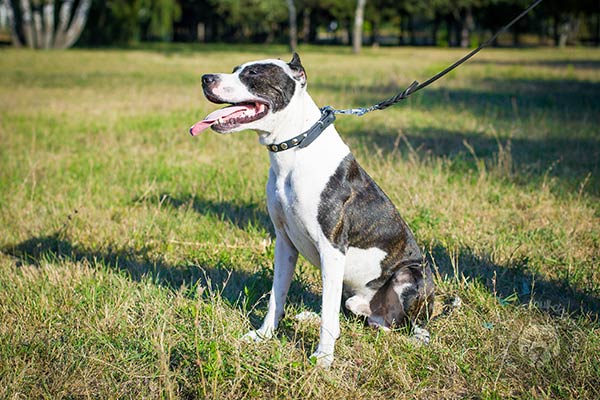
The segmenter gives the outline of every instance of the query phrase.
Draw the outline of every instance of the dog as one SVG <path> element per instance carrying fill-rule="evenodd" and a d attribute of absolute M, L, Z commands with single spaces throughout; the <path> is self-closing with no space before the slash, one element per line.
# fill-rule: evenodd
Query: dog
<path fill-rule="evenodd" d="M 298 54 L 294 53 L 290 63 L 273 59 L 251 62 L 235 67 L 230 74 L 206 74 L 201 77 L 204 96 L 213 103 L 229 105 L 212 113 L 189 129 L 193 137 L 209 127 L 221 134 L 250 130 L 257 131 L 259 142 L 270 150 L 270 169 L 266 188 L 268 211 L 275 229 L 274 277 L 266 315 L 261 327 L 246 334 L 243 338 L 249 341 L 259 341 L 271 338 L 284 314 L 284 305 L 299 253 L 320 270 L 322 279 L 322 300 L 319 344 L 311 358 L 318 366 L 329 367 L 333 361 L 335 343 L 340 334 L 339 314 L 342 298 L 346 309 L 358 316 L 364 317 L 369 325 L 386 330 L 404 326 L 414 327 L 417 320 L 429 317 L 433 309 L 434 284 L 431 270 L 408 226 L 387 196 L 358 163 L 333 126 L 321 123 L 323 115 L 307 91 L 307 75 Z M 298 142 L 321 125 L 325 127 L 310 145 L 298 146 Z"/>

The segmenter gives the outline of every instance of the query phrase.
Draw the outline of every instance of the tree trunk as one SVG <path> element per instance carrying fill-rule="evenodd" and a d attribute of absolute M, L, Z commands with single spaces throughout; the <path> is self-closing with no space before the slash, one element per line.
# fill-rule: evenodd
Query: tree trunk
<path fill-rule="evenodd" d="M 91 0 L 81 0 L 78 6 L 72 21 L 68 30 L 66 33 L 66 37 L 65 42 L 62 48 L 69 48 L 76 42 L 85 26 L 87 20 L 89 9 L 91 4 Z"/>
<path fill-rule="evenodd" d="M 473 17 L 471 8 L 468 6 L 464 13 L 464 17 L 462 19 L 461 36 L 460 41 L 460 45 L 462 48 L 466 48 L 470 46 L 470 33 L 473 28 L 474 23 L 473 22 Z"/>
<path fill-rule="evenodd" d="M 11 32 L 11 38 L 13 45 L 18 48 L 22 47 L 22 43 L 19 37 L 15 16 L 14 9 L 11 0 L 7 0 L 8 20 Z"/>
<path fill-rule="evenodd" d="M 572 37 L 575 36 L 579 29 L 580 23 L 580 18 L 574 15 L 570 15 L 567 21 L 559 25 L 559 36 L 557 44 L 559 48 L 564 48 Z"/>
<path fill-rule="evenodd" d="M 440 19 L 438 14 L 436 12 L 432 26 L 431 35 L 431 43 L 434 47 L 438 45 L 437 37 L 440 23 Z"/>
<path fill-rule="evenodd" d="M 572 16 L 570 26 L 569 35 L 567 40 L 571 42 L 570 44 L 574 45 L 578 44 L 577 40 L 579 31 L 581 26 L 582 19 L 581 14 L 576 15 L 578 16 Z"/>
<path fill-rule="evenodd" d="M 408 23 L 409 39 L 409 43 L 412 47 L 417 45 L 416 32 L 414 18 L 412 14 L 408 14 Z"/>
<path fill-rule="evenodd" d="M 453 20 L 451 16 L 452 15 L 447 15 L 445 19 L 446 31 L 446 40 L 448 48 L 453 46 L 453 41 L 452 43 L 453 37 Z"/>
<path fill-rule="evenodd" d="M 31 48 L 35 48 L 35 39 L 33 25 L 30 3 L 29 0 L 20 0 L 21 7 L 22 21 L 22 26 L 25 39 L 27 46 Z"/>
<path fill-rule="evenodd" d="M 547 32 L 548 28 L 547 25 L 547 21 L 542 21 L 540 25 L 538 36 L 539 44 L 543 46 L 546 45 L 547 41 Z"/>
<path fill-rule="evenodd" d="M 310 41 L 311 19 L 310 14 L 311 10 L 309 8 L 305 8 L 303 11 L 303 18 L 302 35 L 302 39 L 304 43 L 309 43 Z"/>
<path fill-rule="evenodd" d="M 44 43 L 43 36 L 42 18 L 41 13 L 39 7 L 35 7 L 33 11 L 34 33 L 36 48 L 42 48 Z"/>
<path fill-rule="evenodd" d="M 560 30 L 559 25 L 560 27 L 559 20 L 559 16 L 554 14 L 553 19 L 553 31 L 554 45 L 558 47 L 559 45 L 560 34 L 559 33 Z"/>
<path fill-rule="evenodd" d="M 408 15 L 401 12 L 400 15 L 400 27 L 399 25 L 400 30 L 398 38 L 399 42 L 399 45 L 403 45 L 407 44 L 406 35 L 407 28 L 407 24 L 406 22 L 408 18 Z"/>
<path fill-rule="evenodd" d="M 62 48 L 66 42 L 66 34 L 68 27 L 69 21 L 74 0 L 65 0 L 62 4 L 59 13 L 59 24 L 57 29 L 55 38 L 54 47 Z"/>
<path fill-rule="evenodd" d="M 52 47 L 53 43 L 54 35 L 54 0 L 48 0 L 48 2 L 44 5 L 43 9 L 44 25 L 44 34 L 43 47 L 48 48 Z"/>
<path fill-rule="evenodd" d="M 595 15 L 596 17 L 596 21 L 595 38 L 594 37 L 595 44 L 597 47 L 600 46 L 600 11 Z"/>
<path fill-rule="evenodd" d="M 600 45 L 600 10 L 596 15 L 596 26 L 595 43 L 598 48 Z"/>
<path fill-rule="evenodd" d="M 353 40 L 352 39 L 353 47 L 353 53 L 357 54 L 360 52 L 362 45 L 362 38 L 364 19 L 364 11 L 366 3 L 366 0 L 357 0 L 357 4 L 356 8 L 354 21 Z"/>
<path fill-rule="evenodd" d="M 350 44 L 351 39 L 350 38 L 350 34 L 351 34 L 350 30 L 351 24 L 351 20 L 345 20 L 341 22 L 341 28 L 343 28 L 339 30 L 341 36 L 340 40 L 343 45 L 347 45 Z"/>
<path fill-rule="evenodd" d="M 288 9 L 289 15 L 289 36 L 290 34 L 289 40 L 290 50 L 295 53 L 298 41 L 297 26 L 297 13 L 295 5 L 293 0 L 287 0 Z"/>
<path fill-rule="evenodd" d="M 268 33 L 263 43 L 268 45 L 273 43 L 275 39 L 275 35 L 277 30 L 277 23 L 273 22 L 270 25 Z M 249 33 L 249 37 L 251 37 L 253 33 Z"/>
<path fill-rule="evenodd" d="M 377 22 L 376 21 L 372 21 L 372 26 L 371 41 L 371 45 L 374 47 L 378 47 L 379 45 L 379 26 Z"/>

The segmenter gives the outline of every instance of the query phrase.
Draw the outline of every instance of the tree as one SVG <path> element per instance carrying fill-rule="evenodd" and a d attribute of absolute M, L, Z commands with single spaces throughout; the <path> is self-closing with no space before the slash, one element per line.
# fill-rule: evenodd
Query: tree
<path fill-rule="evenodd" d="M 290 47 L 291 51 L 294 52 L 296 51 L 298 39 L 297 28 L 297 13 L 295 5 L 293 0 L 287 0 L 288 9 L 289 15 L 289 25 Z"/>
<path fill-rule="evenodd" d="M 181 15 L 181 9 L 177 1 L 173 0 L 142 0 L 140 11 L 138 15 L 139 20 L 143 33 L 147 38 L 151 39 L 170 40 L 173 26 L 173 22 L 179 19 Z"/>
<path fill-rule="evenodd" d="M 362 44 L 362 38 L 364 19 L 364 12 L 366 4 L 366 0 L 357 0 L 356 10 L 355 15 L 354 21 L 353 40 L 353 51 L 355 54 L 359 54 Z"/>
<path fill-rule="evenodd" d="M 181 17 L 181 8 L 177 0 L 92 0 L 89 19 L 95 22 L 88 25 L 81 36 L 81 42 L 90 45 L 132 44 L 140 41 L 155 40 L 167 41 L 172 39 L 173 23 Z"/>
<path fill-rule="evenodd" d="M 12 39 L 15 46 L 21 46 L 23 42 L 30 48 L 67 48 L 72 46 L 78 39 L 86 23 L 90 6 L 92 0 L 80 0 L 74 8 L 75 0 L 65 0 L 61 2 L 58 14 L 59 19 L 57 26 L 54 19 L 58 5 L 54 0 L 20 0 L 18 6 L 15 0 L 8 0 L 7 4 L 9 10 L 8 14 L 11 31 Z"/>
<path fill-rule="evenodd" d="M 251 41 L 269 43 L 274 41 L 280 31 L 278 28 L 284 25 L 289 18 L 288 5 L 280 0 L 210 0 L 214 8 L 214 10 L 226 24 L 225 27 L 229 32 L 226 36 L 227 41 L 233 39 L 237 41 Z"/>

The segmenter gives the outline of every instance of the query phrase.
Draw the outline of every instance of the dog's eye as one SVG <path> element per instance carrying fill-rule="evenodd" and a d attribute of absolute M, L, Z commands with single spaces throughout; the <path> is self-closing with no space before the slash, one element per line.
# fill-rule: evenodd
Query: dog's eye
<path fill-rule="evenodd" d="M 248 69 L 247 72 L 248 75 L 256 75 L 259 73 L 256 70 L 252 69 Z"/>

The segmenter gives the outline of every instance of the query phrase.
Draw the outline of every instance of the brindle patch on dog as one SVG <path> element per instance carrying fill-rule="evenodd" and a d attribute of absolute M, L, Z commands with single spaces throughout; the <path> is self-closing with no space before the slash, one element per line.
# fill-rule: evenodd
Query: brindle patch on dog
<path fill-rule="evenodd" d="M 408 227 L 391 201 L 353 157 L 350 153 L 341 163 L 321 194 L 318 216 L 318 220 L 326 236 L 336 248 L 345 254 L 349 247 L 364 249 L 379 248 L 387 253 L 381 264 L 381 275 L 365 285 L 377 291 L 369 303 L 372 315 L 381 316 L 387 326 L 401 325 L 414 320 L 420 316 L 424 310 L 432 311 L 433 301 L 433 279 L 429 268 Z"/>
<path fill-rule="evenodd" d="M 318 216 L 318 221 L 322 227 L 324 233 L 336 248 L 345 253 L 348 247 L 367 249 L 375 247 L 384 250 L 387 254 L 381 265 L 382 276 L 368 285 L 375 289 L 384 284 L 399 269 L 406 264 L 420 264 L 422 260 L 421 252 L 413 238 L 408 227 L 388 197 L 366 172 L 361 167 L 350 153 L 340 164 L 321 194 Z"/>

